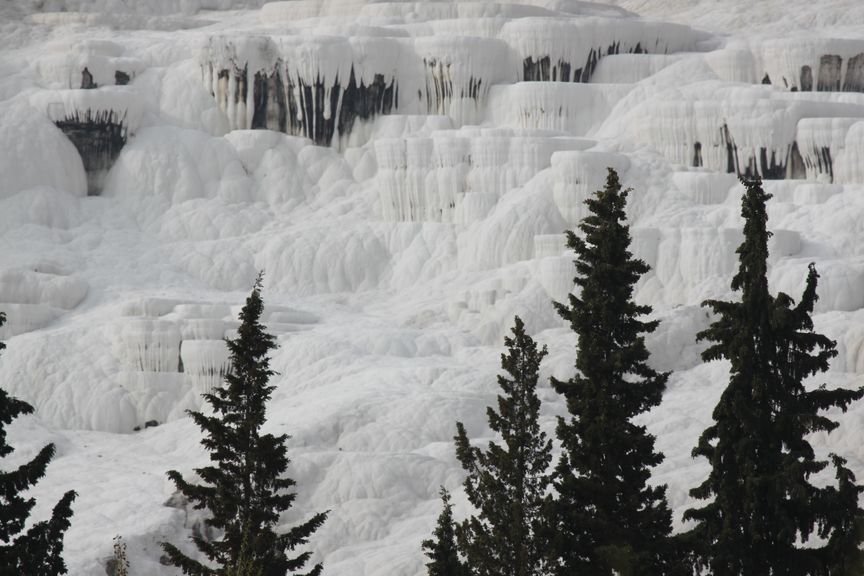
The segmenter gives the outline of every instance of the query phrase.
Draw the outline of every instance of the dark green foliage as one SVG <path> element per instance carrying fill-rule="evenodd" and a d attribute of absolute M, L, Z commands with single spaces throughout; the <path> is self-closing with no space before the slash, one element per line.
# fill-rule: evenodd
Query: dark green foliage
<path fill-rule="evenodd" d="M 703 354 L 704 361 L 727 359 L 730 363 L 730 381 L 712 415 L 715 422 L 704 431 L 692 455 L 708 458 L 712 468 L 708 478 L 690 493 L 695 499 L 714 499 L 703 507 L 686 510 L 684 518 L 697 523 L 685 537 L 696 553 L 696 569 L 706 568 L 716 576 L 762 576 L 772 574 L 822 574 L 824 550 L 799 548 L 798 539 L 805 541 L 820 527 L 819 534 L 831 540 L 836 560 L 844 564 L 857 546 L 860 522 L 854 478 L 843 466 L 842 458 L 835 460 L 840 489 L 813 487 L 808 478 L 826 467 L 828 462 L 817 460 L 806 436 L 814 432 L 831 432 L 838 424 L 819 413 L 831 407 L 845 408 L 864 393 L 864 389 L 805 389 L 803 379 L 826 371 L 836 353 L 834 341 L 814 332 L 811 316 L 815 302 L 818 274 L 811 264 L 804 292 L 797 306 L 787 294 L 770 295 L 767 280 L 768 239 L 766 203 L 770 196 L 763 191 L 760 181 L 741 181 L 748 187 L 742 202 L 742 215 L 745 219 L 744 240 L 738 250 L 740 266 L 732 281 L 732 289 L 741 292 L 740 302 L 710 300 L 705 303 L 719 318 L 697 337 L 712 343 Z"/>
<path fill-rule="evenodd" d="M 517 315 L 511 337 L 505 337 L 508 354 L 502 354 L 502 367 L 508 374 L 497 378 L 504 395 L 498 397 L 498 412 L 491 407 L 486 410 L 490 427 L 503 441 L 503 445 L 491 441 L 485 451 L 471 446 L 462 423 L 457 423 L 456 449 L 458 458 L 467 473 L 465 488 L 467 496 L 479 513 L 462 523 L 457 531 L 460 550 L 465 554 L 471 573 L 480 576 L 535 576 L 547 573 L 548 533 L 544 514 L 548 507 L 547 491 L 550 483 L 551 442 L 541 430 L 538 423 L 540 404 L 536 391 L 540 362 L 546 354 L 546 349 L 539 350 L 531 337 L 525 333 L 523 321 Z"/>
<path fill-rule="evenodd" d="M 22 497 L 21 492 L 31 488 L 45 475 L 47 466 L 55 454 L 54 444 L 48 444 L 30 461 L 11 471 L 0 471 L 0 576 L 26 574 L 30 576 L 53 576 L 67 572 L 62 556 L 64 534 L 70 525 L 71 505 L 77 494 L 73 491 L 67 492 L 55 506 L 50 519 L 36 523 L 25 534 L 20 534 L 35 503 L 35 499 Z M 5 428 L 19 415 L 32 413 L 34 409 L 30 405 L 7 394 L 4 390 L 0 389 L 0 458 L 7 456 L 15 450 L 7 444 Z M 5 316 L 0 312 L 0 327 L 5 321 Z M 0 341 L 0 350 L 5 349 L 5 344 Z"/>
<path fill-rule="evenodd" d="M 657 322 L 640 321 L 652 308 L 633 303 L 634 285 L 650 267 L 629 252 L 631 240 L 625 212 L 628 190 L 622 190 L 616 172 L 610 168 L 605 188 L 586 202 L 591 213 L 578 225 L 585 238 L 568 231 L 568 247 L 577 253 L 575 282 L 581 293 L 569 296 L 569 305 L 556 303 L 557 310 L 579 337 L 575 376 L 567 381 L 552 380 L 556 390 L 564 395 L 572 418 L 559 420 L 557 431 L 563 450 L 554 475 L 554 484 L 559 496 L 555 503 L 557 575 L 568 576 L 575 574 L 637 576 L 676 574 L 681 570 L 670 539 L 671 515 L 665 495 L 666 486 L 649 486 L 650 470 L 664 459 L 654 448 L 654 437 L 632 419 L 659 404 L 669 375 L 649 368 L 644 335 L 656 330 Z"/>
<path fill-rule="evenodd" d="M 242 539 L 241 548 L 238 557 L 231 566 L 227 567 L 225 572 L 225 576 L 262 576 L 263 572 L 263 568 L 255 565 L 251 535 L 247 532 Z"/>
<path fill-rule="evenodd" d="M 422 541 L 422 547 L 430 561 L 427 565 L 429 576 L 468 576 L 469 572 L 459 559 L 456 542 L 455 529 L 449 492 L 443 486 L 440 492 L 443 505 L 442 511 L 439 516 L 436 527 L 433 532 L 434 538 Z"/>
<path fill-rule="evenodd" d="M 820 503 L 825 520 L 821 523 L 819 532 L 822 537 L 828 539 L 827 545 L 820 551 L 824 568 L 821 574 L 825 576 L 856 576 L 864 574 L 864 553 L 860 548 L 864 535 L 864 511 L 858 505 L 859 496 L 864 489 L 855 483 L 855 475 L 845 466 L 846 460 L 832 453 L 830 457 L 835 470 L 837 487 L 829 486 L 823 490 Z"/>
<path fill-rule="evenodd" d="M 227 341 L 232 368 L 225 378 L 225 385 L 203 396 L 213 409 L 212 417 L 199 412 L 188 412 L 205 434 L 202 444 L 209 452 L 213 465 L 195 470 L 204 484 L 190 484 L 175 470 L 167 474 L 180 491 L 198 509 L 208 509 L 212 517 L 205 522 L 224 533 L 220 539 L 212 541 L 196 536 L 192 541 L 214 567 L 209 567 L 187 556 L 171 543 L 162 544 L 171 564 L 180 568 L 186 574 L 195 576 L 224 575 L 239 569 L 244 573 L 265 576 L 281 576 L 301 570 L 310 558 L 309 551 L 289 556 L 297 547 L 306 544 L 310 535 L 323 524 L 327 513 L 320 513 L 284 534 L 275 534 L 274 529 L 281 513 L 290 509 L 297 495 L 289 491 L 296 483 L 283 475 L 289 463 L 286 448 L 287 435 L 260 434 L 260 430 L 265 421 L 266 404 L 275 388 L 267 383 L 274 372 L 270 369 L 268 353 L 276 347 L 274 336 L 266 333 L 260 323 L 263 305 L 260 293 L 262 280 L 260 275 L 241 312 L 237 339 Z M 320 574 L 322 568 L 319 563 L 307 574 L 314 576 Z"/>

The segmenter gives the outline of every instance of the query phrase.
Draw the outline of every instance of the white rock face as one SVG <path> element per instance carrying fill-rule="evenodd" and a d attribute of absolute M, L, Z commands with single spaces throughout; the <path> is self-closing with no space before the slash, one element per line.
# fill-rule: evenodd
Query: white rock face
<path fill-rule="evenodd" d="M 647 339 L 656 367 L 674 371 L 662 405 L 643 419 L 667 457 L 654 476 L 668 485 L 677 529 L 691 489 L 706 469 L 689 454 L 727 380 L 725 363 L 701 364 L 695 335 L 711 321 L 701 301 L 728 297 L 742 226 L 738 175 L 762 175 L 769 194 L 771 288 L 799 296 L 810 261 L 821 273 L 815 325 L 839 343 L 827 385 L 859 385 L 864 369 L 864 17 L 860 2 L 619 0 L 610 5 L 572 0 L 464 1 L 262 0 L 31 0 L 0 3 L 0 307 L 8 317 L 0 336 L 9 346 L 0 358 L 0 386 L 34 405 L 37 413 L 12 425 L 9 438 L 23 458 L 51 440 L 59 453 L 35 491 L 39 518 L 67 488 L 80 492 L 65 548 L 71 575 L 101 576 L 114 534 L 124 535 L 135 574 L 168 575 L 155 541 L 187 539 L 195 519 L 165 504 L 172 492 L 165 470 L 189 472 L 209 461 L 188 416 L 231 367 L 226 343 L 238 326 L 237 315 L 258 271 L 265 270 L 265 322 L 278 341 L 267 432 L 290 434 L 291 473 L 300 495 L 283 528 L 317 510 L 333 510 L 309 546 L 330 576 L 419 576 L 425 573 L 420 543 L 434 527 L 440 484 L 454 491 L 457 515 L 469 513 L 452 444 L 457 419 L 478 441 L 489 437 L 484 407 L 494 402 L 502 341 L 517 313 L 550 353 L 542 368 L 542 425 L 549 434 L 566 407 L 547 382 L 573 372 L 576 340 L 552 308 L 572 290 L 574 271 L 564 234 L 588 214 L 584 201 L 603 185 L 610 166 L 631 189 L 628 205 L 634 253 L 653 267 L 637 286 L 637 301 L 652 305 L 661 327 Z M 863 478 L 862 404 L 843 416 L 837 432 L 812 439 L 819 452 L 838 451 Z"/>

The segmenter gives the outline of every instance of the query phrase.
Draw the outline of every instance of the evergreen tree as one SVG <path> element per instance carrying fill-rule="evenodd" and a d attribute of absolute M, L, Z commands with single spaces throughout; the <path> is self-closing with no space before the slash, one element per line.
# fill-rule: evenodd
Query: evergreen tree
<path fill-rule="evenodd" d="M 641 320 L 652 308 L 633 303 L 634 285 L 650 268 L 643 260 L 635 259 L 629 250 L 631 239 L 625 211 L 628 189 L 622 190 L 617 173 L 610 167 L 605 187 L 586 203 L 591 213 L 578 225 L 585 239 L 570 231 L 567 235 L 568 245 L 577 254 L 575 283 L 580 289 L 579 295 L 570 294 L 569 305 L 556 303 L 557 310 L 578 336 L 577 375 L 566 381 L 552 380 L 556 391 L 564 395 L 571 418 L 558 420 L 557 434 L 563 449 L 555 471 L 554 485 L 559 495 L 553 507 L 557 526 L 554 552 L 558 562 L 557 575 L 570 576 L 574 574 L 638 576 L 677 574 L 682 569 L 670 538 L 671 514 L 665 495 L 666 486 L 649 486 L 650 469 L 662 462 L 663 456 L 654 449 L 654 437 L 642 426 L 633 423 L 633 418 L 660 404 L 669 373 L 658 373 L 648 366 L 644 335 L 656 330 L 657 322 Z"/>
<path fill-rule="evenodd" d="M 503 445 L 491 441 L 485 451 L 471 446 L 463 424 L 457 423 L 456 449 L 458 458 L 466 472 L 465 489 L 469 500 L 480 513 L 460 525 L 457 531 L 459 545 L 473 574 L 480 576 L 535 576 L 548 573 L 546 566 L 548 551 L 544 522 L 550 481 L 548 469 L 551 461 L 551 442 L 540 429 L 538 420 L 540 404 L 536 391 L 540 362 L 546 354 L 546 349 L 539 350 L 533 340 L 525 331 L 523 321 L 517 315 L 511 337 L 504 337 L 508 353 L 501 356 L 503 368 L 508 376 L 499 375 L 498 383 L 505 395 L 498 397 L 498 412 L 489 406 L 487 413 L 490 428 L 502 438 Z"/>
<path fill-rule="evenodd" d="M 811 316 L 815 302 L 818 274 L 811 264 L 804 292 L 798 306 L 782 292 L 775 297 L 769 293 L 767 277 L 768 239 L 766 203 L 770 196 L 763 191 L 760 180 L 742 181 L 747 187 L 741 206 L 745 221 L 744 240 L 738 250 L 740 266 L 732 281 L 732 289 L 741 292 L 740 302 L 710 300 L 704 303 L 719 316 L 697 339 L 712 342 L 703 355 L 705 362 L 725 358 L 730 362 L 730 379 L 712 415 L 714 423 L 704 431 L 692 455 L 708 458 L 712 468 L 708 478 L 690 493 L 695 499 L 714 499 L 701 508 L 686 510 L 684 518 L 697 524 L 685 537 L 696 552 L 696 569 L 708 568 L 714 576 L 752 576 L 822 573 L 822 550 L 797 547 L 797 540 L 807 541 L 819 525 L 823 536 L 831 539 L 837 554 L 851 554 L 850 538 L 857 538 L 857 488 L 840 460 L 836 460 L 840 490 L 813 487 L 808 478 L 826 467 L 828 462 L 817 460 L 806 436 L 819 431 L 831 432 L 838 424 L 818 413 L 832 407 L 845 408 L 864 393 L 864 389 L 805 390 L 803 379 L 827 371 L 830 359 L 836 355 L 835 342 L 813 331 Z"/>
<path fill-rule="evenodd" d="M 310 556 L 309 551 L 288 557 L 296 548 L 307 543 L 309 536 L 323 524 L 327 513 L 320 513 L 283 534 L 276 534 L 274 530 L 281 514 L 293 505 L 296 494 L 288 491 L 296 482 L 283 476 L 289 463 L 286 451 L 287 435 L 261 434 L 260 430 L 265 421 L 266 404 L 275 388 L 267 383 L 274 372 L 270 369 L 268 355 L 276 346 L 274 337 L 266 332 L 259 321 L 264 307 L 260 294 L 262 278 L 260 274 L 241 312 L 237 338 L 227 342 L 230 354 L 231 369 L 225 378 L 225 385 L 203 396 L 213 409 L 213 415 L 189 411 L 190 416 L 206 435 L 201 444 L 210 452 L 212 465 L 195 470 L 204 484 L 190 484 L 176 471 L 168 471 L 168 476 L 197 509 L 207 508 L 212 516 L 205 522 L 223 533 L 219 540 L 209 541 L 199 536 L 192 537 L 196 547 L 215 567 L 209 567 L 187 556 L 171 543 L 161 543 L 171 563 L 190 576 L 224 575 L 233 572 L 266 576 L 283 576 L 303 569 Z M 320 574 L 322 567 L 319 563 L 307 574 L 314 576 Z"/>
<path fill-rule="evenodd" d="M 824 568 L 821 574 L 825 576 L 856 576 L 864 574 L 864 552 L 860 548 L 864 535 L 864 511 L 858 505 L 859 496 L 864 488 L 856 484 L 854 474 L 845 466 L 846 460 L 832 453 L 830 457 L 834 466 L 837 488 L 830 486 L 824 489 L 822 502 L 824 517 L 831 520 L 823 520 L 820 526 L 820 537 L 828 539 L 827 545 L 820 551 Z"/>
<path fill-rule="evenodd" d="M 458 555 L 455 532 L 455 524 L 453 519 L 451 499 L 448 491 L 442 486 L 440 491 L 443 507 L 438 519 L 436 527 L 433 532 L 434 538 L 423 541 L 421 545 L 430 561 L 427 565 L 429 576 L 468 576 L 469 572 L 460 560 Z"/>
<path fill-rule="evenodd" d="M 9 472 L 0 471 L 0 575 L 54 576 L 68 572 L 62 557 L 64 532 L 70 527 L 71 505 L 77 494 L 73 491 L 66 492 L 54 508 L 50 520 L 37 522 L 26 533 L 21 533 L 35 503 L 35 498 L 22 498 L 21 493 L 35 485 L 45 474 L 47 466 L 55 454 L 54 444 L 48 444 L 30 461 Z M 4 390 L 0 389 L 0 458 L 6 457 L 15 450 L 7 444 L 5 427 L 21 414 L 30 414 L 34 411 L 30 405 L 7 394 Z M 0 312 L 0 327 L 5 321 L 5 315 Z M 0 350 L 5 349 L 5 344 L 0 341 Z"/>

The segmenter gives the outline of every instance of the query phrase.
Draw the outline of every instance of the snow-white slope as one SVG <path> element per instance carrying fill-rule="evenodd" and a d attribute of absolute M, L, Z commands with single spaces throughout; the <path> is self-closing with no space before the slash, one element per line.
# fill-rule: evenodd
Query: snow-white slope
<path fill-rule="evenodd" d="M 135 575 L 174 574 L 160 563 L 160 540 L 184 541 L 201 518 L 173 503 L 165 470 L 188 472 L 208 461 L 185 409 L 202 407 L 199 394 L 218 383 L 228 358 L 224 344 L 257 271 L 265 269 L 266 321 L 281 345 L 273 360 L 278 375 L 267 430 L 291 435 L 290 448 L 300 496 L 285 525 L 324 509 L 332 514 L 310 545 L 331 576 L 414 576 L 424 573 L 420 544 L 435 524 L 440 484 L 454 490 L 457 514 L 468 514 L 452 442 L 457 419 L 479 440 L 488 437 L 484 407 L 494 400 L 502 339 L 518 313 L 550 353 L 543 366 L 543 424 L 549 433 L 565 407 L 546 377 L 572 373 L 576 340 L 550 306 L 572 289 L 572 256 L 564 251 L 563 232 L 586 214 L 582 201 L 602 185 L 608 165 L 629 185 L 634 252 L 654 268 L 639 284 L 638 300 L 653 305 L 661 324 L 649 341 L 656 367 L 674 372 L 662 405 L 644 418 L 666 456 L 654 479 L 667 484 L 678 530 L 691 488 L 705 476 L 706 465 L 689 454 L 727 380 L 725 363 L 701 364 L 694 335 L 710 321 L 698 304 L 707 297 L 726 297 L 741 233 L 737 171 L 769 177 L 772 288 L 799 295 L 809 262 L 816 261 L 821 277 L 816 325 L 839 343 L 827 384 L 864 384 L 864 12 L 857 0 L 740 2 L 619 0 L 617 7 L 575 0 L 453 1 L 294 0 L 285 2 L 213 0 L 25 0 L 0 4 L 0 308 L 9 317 L 0 334 L 9 346 L 0 359 L 0 386 L 36 406 L 37 416 L 18 419 L 11 429 L 13 463 L 56 441 L 59 453 L 35 491 L 41 518 L 67 488 L 80 492 L 65 548 L 71 575 L 101 575 L 115 534 L 125 537 Z M 852 407 L 835 433 L 812 439 L 820 452 L 837 451 L 864 479 L 863 404 Z M 154 419 L 160 426 L 133 431 Z"/>

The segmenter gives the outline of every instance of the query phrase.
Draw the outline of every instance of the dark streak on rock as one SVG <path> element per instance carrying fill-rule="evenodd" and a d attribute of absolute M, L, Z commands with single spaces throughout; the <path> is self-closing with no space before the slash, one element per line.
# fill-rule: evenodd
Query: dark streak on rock
<path fill-rule="evenodd" d="M 801 67 L 800 82 L 801 91 L 812 91 L 813 87 L 813 81 L 812 70 L 810 66 L 806 65 Z"/>
<path fill-rule="evenodd" d="M 604 49 L 600 47 L 592 48 L 589 53 L 583 66 L 574 70 L 571 63 L 561 59 L 554 63 L 548 55 L 536 57 L 530 56 L 523 59 L 523 81 L 566 82 L 579 82 L 586 83 L 590 81 L 599 62 L 603 57 L 622 53 L 622 47 L 620 41 L 612 43 Z M 648 50 L 639 42 L 634 46 L 625 51 L 632 54 L 649 54 Z"/>
<path fill-rule="evenodd" d="M 806 179 L 806 168 L 804 160 L 801 156 L 797 142 L 793 142 L 789 155 L 789 159 L 787 162 L 787 178 L 792 179 Z"/>
<path fill-rule="evenodd" d="M 744 158 L 740 158 L 737 146 L 732 135 L 726 124 L 720 127 L 721 139 L 727 149 L 727 164 L 726 169 L 727 173 L 733 173 L 750 178 L 760 175 L 763 179 L 776 180 L 790 178 L 804 178 L 803 161 L 798 150 L 797 143 L 793 142 L 788 148 L 782 158 L 777 156 L 776 152 L 763 147 L 759 148 L 758 154 Z M 701 157 L 701 145 L 699 149 Z"/>
<path fill-rule="evenodd" d="M 823 92 L 826 91 L 839 91 L 841 87 L 841 76 L 842 58 L 838 55 L 823 55 L 820 59 L 820 66 L 818 80 L 817 91 Z"/>
<path fill-rule="evenodd" d="M 843 91 L 848 92 L 864 92 L 864 52 L 849 59 L 847 66 L 847 70 L 845 80 L 843 86 Z"/>
<path fill-rule="evenodd" d="M 383 74 L 375 74 L 369 86 L 362 79 L 358 85 L 353 66 L 346 86 L 337 78 L 329 85 L 319 76 L 312 80 L 292 76 L 278 63 L 273 71 L 256 71 L 252 80 L 252 114 L 251 129 L 268 129 L 309 138 L 319 145 L 326 146 L 332 145 L 335 134 L 345 135 L 350 134 L 357 119 L 368 120 L 378 115 L 391 113 L 398 105 L 398 87 L 394 77 L 388 83 Z M 235 104 L 245 103 L 247 97 L 246 78 L 248 73 L 244 70 L 234 69 L 237 86 L 235 93 Z M 226 84 L 230 75 L 228 70 L 219 70 L 218 75 L 220 83 L 224 77 Z M 227 102 L 219 102 L 223 110 L 227 108 Z M 224 86 L 218 90 L 224 93 Z"/>
<path fill-rule="evenodd" d="M 819 173 L 828 175 L 829 181 L 833 182 L 833 161 L 830 148 L 825 146 L 810 150 L 810 152 L 804 160 L 806 168 Z"/>
<path fill-rule="evenodd" d="M 393 77 L 388 85 L 383 74 L 375 74 L 370 85 L 366 86 L 363 80 L 357 85 L 354 70 L 352 66 L 348 85 L 342 96 L 342 104 L 339 112 L 338 129 L 340 134 L 350 134 L 356 119 L 368 120 L 378 115 L 388 115 L 398 106 L 398 88 Z"/>
<path fill-rule="evenodd" d="M 93 77 L 88 68 L 86 67 L 82 70 L 81 89 L 94 89 L 98 87 L 98 84 L 94 82 Z"/>

